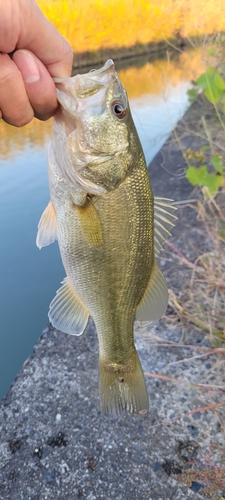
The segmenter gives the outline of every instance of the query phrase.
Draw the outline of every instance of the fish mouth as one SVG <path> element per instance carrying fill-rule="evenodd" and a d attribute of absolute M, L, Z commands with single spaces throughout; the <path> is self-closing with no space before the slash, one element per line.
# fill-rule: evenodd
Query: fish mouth
<path fill-rule="evenodd" d="M 118 80 L 113 60 L 109 59 L 102 68 L 90 70 L 88 73 L 82 74 L 78 74 L 69 78 L 60 78 L 54 77 L 53 80 L 56 85 L 56 90 L 57 98 L 63 109 L 67 112 L 69 116 L 76 118 L 78 113 L 83 107 L 87 105 L 87 98 L 90 98 L 92 102 L 99 99 L 99 96 L 102 96 L 102 100 L 104 100 L 106 91 L 112 83 Z"/>
<path fill-rule="evenodd" d="M 67 161 L 61 160 L 61 169 L 68 178 L 82 189 L 90 194 L 99 195 L 103 194 L 107 191 L 102 180 L 102 174 L 104 167 L 108 168 L 108 164 L 115 160 L 118 165 L 118 157 L 126 151 L 128 146 L 128 141 L 120 141 L 109 148 L 99 138 L 99 129 L 96 123 L 101 127 L 102 122 L 98 120 L 105 111 L 106 116 L 111 113 L 110 103 L 114 93 L 114 85 L 117 93 L 118 94 L 122 85 L 116 73 L 113 60 L 109 59 L 101 68 L 92 70 L 84 74 L 78 74 L 73 77 L 67 78 L 53 78 L 56 86 L 57 99 L 61 105 L 54 116 L 55 130 L 56 137 L 60 138 L 62 146 L 65 150 Z M 97 184 L 92 174 L 94 170 L 100 171 Z M 91 172 L 90 177 L 83 175 L 84 168 L 89 168 Z M 56 140 L 55 149 L 60 149 Z M 59 151 L 56 156 L 63 156 Z"/>
<path fill-rule="evenodd" d="M 111 69 L 115 70 L 115 66 L 113 61 L 114 60 L 110 59 L 104 64 L 104 66 L 98 69 L 91 69 L 87 75 L 90 75 L 91 72 L 93 75 L 97 75 L 102 74 L 110 68 L 113 68 Z"/>
<path fill-rule="evenodd" d="M 116 73 L 115 72 L 115 65 L 112 59 L 108 59 L 104 66 L 98 69 L 92 69 L 87 73 L 82 74 L 78 74 L 74 76 L 69 78 L 65 78 L 53 77 L 53 80 L 56 85 L 64 84 L 65 88 L 70 84 L 74 85 L 75 82 L 80 80 L 80 83 L 85 81 L 86 80 L 91 80 L 95 81 L 97 76 L 97 80 L 99 76 L 100 77 L 102 82 L 102 75 L 104 78 L 104 74 L 108 74 L 109 73 L 115 77 Z M 102 83 L 108 83 L 103 81 Z"/>

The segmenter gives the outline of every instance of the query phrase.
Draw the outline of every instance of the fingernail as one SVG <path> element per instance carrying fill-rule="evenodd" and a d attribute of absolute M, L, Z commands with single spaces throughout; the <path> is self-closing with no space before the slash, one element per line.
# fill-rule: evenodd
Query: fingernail
<path fill-rule="evenodd" d="M 15 54 L 14 58 L 13 58 L 21 73 L 24 81 L 26 83 L 32 83 L 36 82 L 40 79 L 40 75 L 38 65 L 35 56 L 33 56 L 31 52 L 19 50 Z"/>

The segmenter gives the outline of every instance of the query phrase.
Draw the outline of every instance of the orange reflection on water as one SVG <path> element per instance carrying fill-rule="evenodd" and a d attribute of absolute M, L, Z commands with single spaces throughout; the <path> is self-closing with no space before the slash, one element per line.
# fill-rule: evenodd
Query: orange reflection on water
<path fill-rule="evenodd" d="M 42 122 L 34 118 L 31 123 L 21 128 L 17 128 L 7 124 L 0 119 L 0 159 L 12 159 L 25 150 L 27 146 L 31 146 L 33 148 L 40 148 L 44 147 L 46 143 L 49 139 L 51 135 L 52 129 L 52 121 Z"/>
<path fill-rule="evenodd" d="M 148 94 L 164 94 L 169 86 L 176 86 L 183 81 L 191 81 L 196 79 L 204 71 L 205 67 L 201 52 L 193 51 L 194 52 L 181 53 L 177 59 L 157 60 L 150 64 L 150 62 L 139 68 L 132 67 L 118 72 L 122 82 L 127 91 L 129 98 L 136 98 Z"/>

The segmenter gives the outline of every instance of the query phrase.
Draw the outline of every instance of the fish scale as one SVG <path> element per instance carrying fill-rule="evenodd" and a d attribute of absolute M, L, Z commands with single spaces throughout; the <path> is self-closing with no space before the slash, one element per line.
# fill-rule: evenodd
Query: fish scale
<path fill-rule="evenodd" d="M 49 180 L 51 200 L 39 223 L 37 245 L 41 248 L 57 238 L 62 259 L 67 276 L 50 305 L 49 319 L 57 329 L 79 336 L 84 330 L 90 314 L 94 320 L 99 340 L 99 377 L 102 412 L 118 413 L 124 410 L 133 413 L 148 409 L 148 397 L 142 369 L 134 343 L 134 319 L 154 321 L 164 313 L 168 299 L 166 283 L 155 257 L 173 223 L 173 208 L 168 200 L 154 201 L 143 151 L 133 122 L 126 93 L 115 71 L 113 62 L 109 60 L 103 67 L 85 75 L 80 75 L 67 79 L 56 79 L 57 96 L 61 106 L 55 116 L 53 134 L 49 152 Z M 154 205 L 156 209 L 155 221 L 158 230 L 154 235 Z"/>

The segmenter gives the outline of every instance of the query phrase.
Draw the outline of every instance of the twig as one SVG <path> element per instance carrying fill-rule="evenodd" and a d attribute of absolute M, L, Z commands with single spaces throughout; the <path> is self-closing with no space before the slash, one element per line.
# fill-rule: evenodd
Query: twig
<path fill-rule="evenodd" d="M 209 326 L 186 311 L 183 311 L 182 313 L 189 321 L 191 323 L 195 325 L 200 328 L 210 332 L 214 335 L 218 337 L 222 340 L 225 340 L 225 335 L 218 330 L 219 329 L 212 328 L 209 324 Z"/>
<path fill-rule="evenodd" d="M 197 266 L 188 260 L 180 250 L 176 248 L 174 244 L 169 241 L 166 241 L 167 244 L 180 258 L 182 260 L 191 268 L 199 271 L 200 272 L 204 272 L 204 269 L 199 266 Z"/>
<path fill-rule="evenodd" d="M 214 414 L 215 414 L 218 420 L 220 425 L 223 430 L 224 432 L 225 430 L 225 425 L 224 425 L 220 416 L 217 412 L 218 411 L 214 410 Z"/>
<path fill-rule="evenodd" d="M 159 344 L 151 344 L 151 347 L 168 347 L 187 348 L 195 350 L 203 351 L 205 354 L 206 355 L 215 354 L 219 352 L 223 353 L 225 352 L 225 348 L 210 348 L 192 345 L 189 345 L 177 343 L 173 343 L 172 341 L 168 341 L 168 343 L 162 343 L 161 340 Z"/>
<path fill-rule="evenodd" d="M 188 381 L 179 379 L 175 379 L 171 377 L 165 375 L 152 373 L 150 372 L 144 372 L 144 375 L 153 378 L 162 379 L 160 380 L 170 381 L 176 383 L 180 383 L 191 386 L 191 387 L 203 389 L 209 392 L 214 392 L 225 395 L 225 389 L 224 391 L 222 390 L 212 388 L 212 387 L 201 384 L 192 383 Z M 224 405 L 225 403 L 225 402 L 223 403 Z"/>
<path fill-rule="evenodd" d="M 196 359 L 207 356 L 210 354 L 215 354 L 215 349 L 212 349 L 210 352 L 201 354 L 194 356 L 189 357 L 191 358 L 186 358 L 172 362 L 168 363 L 167 366 L 175 365 L 178 364 Z M 225 348 L 224 351 L 225 353 Z"/>
<path fill-rule="evenodd" d="M 178 51 L 183 54 L 183 50 L 178 47 L 179 46 L 174 45 L 165 37 L 162 38 L 169 44 L 167 45 L 169 45 L 174 49 Z"/>
<path fill-rule="evenodd" d="M 212 410 L 215 408 L 217 408 L 225 405 L 225 402 L 221 403 L 218 403 L 196 409 L 182 414 L 180 414 L 170 419 L 166 419 L 163 421 L 158 423 L 151 426 L 150 427 L 150 428 L 154 428 L 160 426 L 164 423 L 171 423 L 169 422 L 179 419 L 177 418 L 182 418 L 196 413 L 205 411 Z"/>

